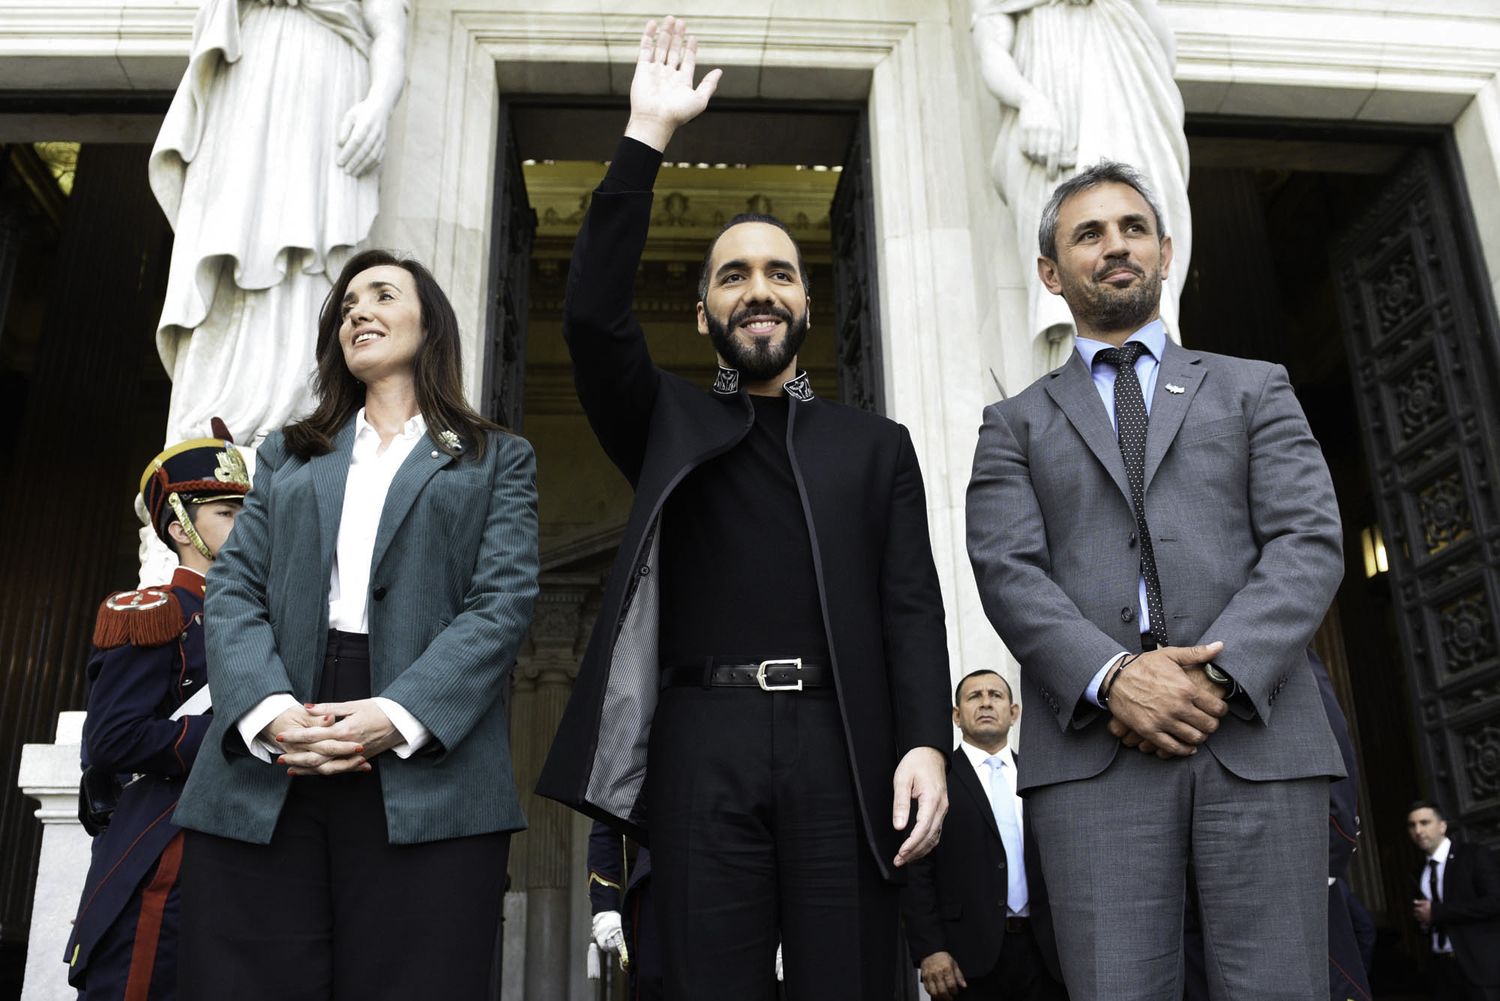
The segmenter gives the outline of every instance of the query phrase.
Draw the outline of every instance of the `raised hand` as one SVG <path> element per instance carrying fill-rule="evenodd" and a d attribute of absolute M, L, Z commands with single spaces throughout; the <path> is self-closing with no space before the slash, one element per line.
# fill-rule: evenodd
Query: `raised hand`
<path fill-rule="evenodd" d="M 722 75 L 722 70 L 714 69 L 695 87 L 693 81 L 696 65 L 697 39 L 686 35 L 685 21 L 668 15 L 662 22 L 648 21 L 641 38 L 638 61 L 630 92 L 631 115 L 625 134 L 659 151 L 664 149 L 677 128 L 694 118 L 705 109 Z"/>

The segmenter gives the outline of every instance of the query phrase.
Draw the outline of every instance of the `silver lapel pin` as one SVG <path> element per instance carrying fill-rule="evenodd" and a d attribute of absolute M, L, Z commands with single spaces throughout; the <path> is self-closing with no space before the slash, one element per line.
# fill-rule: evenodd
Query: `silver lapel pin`
<path fill-rule="evenodd" d="M 1172 394 L 1177 395 L 1181 394 L 1185 392 L 1185 388 L 1179 385 L 1168 383 L 1165 386 L 1166 391 Z"/>

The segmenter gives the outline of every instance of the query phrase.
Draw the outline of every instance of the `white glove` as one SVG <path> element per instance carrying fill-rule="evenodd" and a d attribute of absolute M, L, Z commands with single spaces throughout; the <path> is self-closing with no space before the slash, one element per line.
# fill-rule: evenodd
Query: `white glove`
<path fill-rule="evenodd" d="M 784 981 L 782 946 L 779 943 L 775 957 L 775 972 L 777 981 L 780 982 Z"/>
<path fill-rule="evenodd" d="M 594 914 L 592 920 L 592 933 L 595 943 L 603 950 L 617 953 L 622 950 L 624 943 L 621 912 L 611 910 Z"/>

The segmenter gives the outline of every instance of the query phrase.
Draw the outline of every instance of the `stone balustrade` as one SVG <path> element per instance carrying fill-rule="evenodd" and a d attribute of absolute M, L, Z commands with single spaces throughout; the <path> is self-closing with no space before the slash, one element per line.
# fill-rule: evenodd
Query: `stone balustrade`
<path fill-rule="evenodd" d="M 77 994 L 68 984 L 63 955 L 90 860 L 91 840 L 78 821 L 78 788 L 80 776 L 80 748 L 84 711 L 60 712 L 53 743 L 24 745 L 18 773 L 18 785 L 24 794 L 41 804 L 35 814 L 44 826 L 21 1001 L 73 1001 Z"/>

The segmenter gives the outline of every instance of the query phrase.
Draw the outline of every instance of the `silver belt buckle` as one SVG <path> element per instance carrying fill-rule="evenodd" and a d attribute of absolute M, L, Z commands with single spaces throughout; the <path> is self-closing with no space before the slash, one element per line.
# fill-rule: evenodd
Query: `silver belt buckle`
<path fill-rule="evenodd" d="M 756 678 L 758 684 L 761 689 L 768 692 L 785 691 L 792 691 L 799 692 L 803 691 L 803 682 L 800 678 L 793 684 L 772 685 L 767 682 L 767 671 L 770 666 L 790 666 L 799 672 L 802 667 L 801 657 L 789 659 L 775 659 L 759 662 Z"/>

